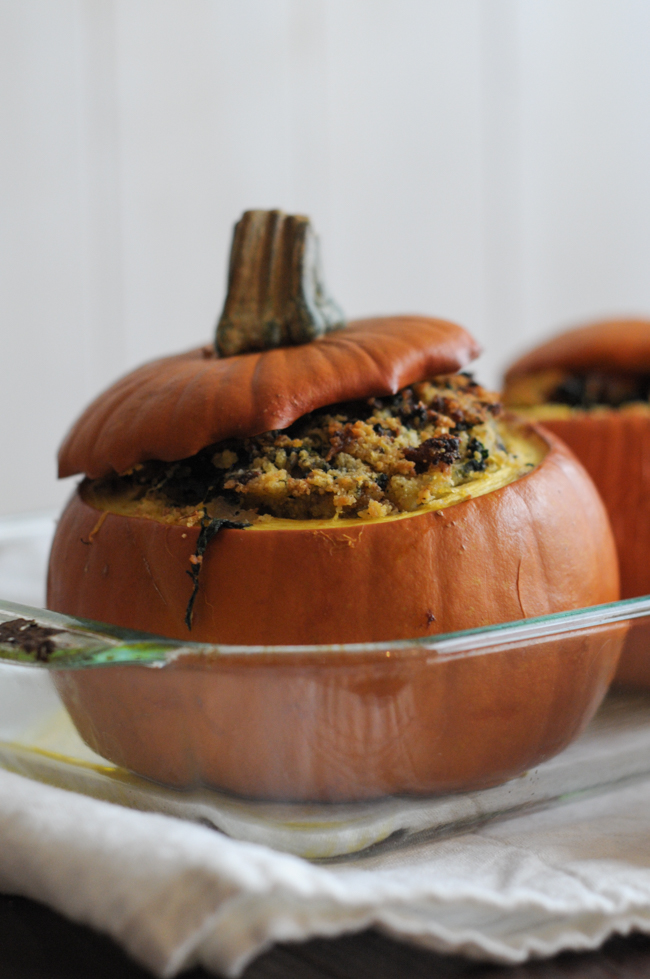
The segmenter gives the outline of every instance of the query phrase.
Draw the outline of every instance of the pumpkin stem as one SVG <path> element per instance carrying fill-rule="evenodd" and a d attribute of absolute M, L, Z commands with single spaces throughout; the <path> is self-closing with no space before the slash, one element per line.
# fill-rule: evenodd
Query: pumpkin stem
<path fill-rule="evenodd" d="M 246 352 L 309 342 L 345 325 L 343 313 L 326 291 L 321 272 L 318 240 L 307 217 L 296 215 L 287 215 L 280 211 L 251 210 L 244 213 L 234 230 L 230 259 L 227 296 L 217 329 L 215 344 L 218 354 L 225 357 Z"/>

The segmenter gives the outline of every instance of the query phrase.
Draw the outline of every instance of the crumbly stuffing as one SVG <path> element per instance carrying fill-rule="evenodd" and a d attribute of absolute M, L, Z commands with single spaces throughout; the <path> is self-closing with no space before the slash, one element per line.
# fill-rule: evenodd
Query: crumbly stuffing
<path fill-rule="evenodd" d="M 476 480 L 513 462 L 502 439 L 498 418 L 501 408 L 497 395 L 484 390 L 468 373 L 441 376 L 407 387 L 394 396 L 329 406 L 302 417 L 287 429 L 213 445 L 191 458 L 172 463 L 148 462 L 103 484 L 98 488 L 173 509 L 189 525 L 205 516 L 236 515 L 239 520 L 249 514 L 296 519 L 343 517 L 378 518 L 415 510 L 449 494 L 456 487 Z"/>
<path fill-rule="evenodd" d="M 603 407 L 616 408 L 637 403 L 650 403 L 650 374 L 600 371 L 572 372 L 553 369 L 524 375 L 511 381 L 504 392 L 504 402 L 510 406 L 531 407 L 542 404 L 555 404 L 581 409 L 589 409 Z"/>

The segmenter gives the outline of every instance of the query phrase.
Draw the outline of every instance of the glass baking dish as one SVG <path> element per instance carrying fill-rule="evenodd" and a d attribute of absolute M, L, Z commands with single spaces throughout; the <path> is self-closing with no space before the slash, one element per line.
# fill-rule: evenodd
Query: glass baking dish
<path fill-rule="evenodd" d="M 22 774 L 123 804 L 205 821 L 231 835 L 314 858 L 336 857 L 420 833 L 455 833 L 473 822 L 551 803 L 650 774 L 650 699 L 642 693 L 612 695 L 586 732 L 582 734 L 603 700 L 623 646 L 633 634 L 636 649 L 650 634 L 650 597 L 474 630 L 410 641 L 347 646 L 253 647 L 183 644 L 9 603 L 0 603 L 0 625 L 20 617 L 57 630 L 50 652 L 26 652 L 14 643 L 0 643 L 0 765 Z"/>

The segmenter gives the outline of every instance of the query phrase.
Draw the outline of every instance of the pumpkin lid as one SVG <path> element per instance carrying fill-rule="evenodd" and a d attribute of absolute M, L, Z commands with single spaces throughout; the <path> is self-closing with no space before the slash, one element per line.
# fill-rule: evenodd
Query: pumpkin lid
<path fill-rule="evenodd" d="M 147 363 L 115 383 L 86 409 L 64 440 L 59 453 L 59 476 L 64 477 L 83 472 L 92 479 L 123 472 L 148 459 L 173 461 L 192 456 L 204 448 L 227 438 L 243 438 L 286 427 L 309 411 L 339 402 L 394 394 L 403 387 L 442 373 L 456 372 L 477 356 L 481 349 L 465 329 L 444 320 L 408 315 L 362 319 L 344 326 L 341 312 L 325 291 L 318 262 L 317 241 L 306 218 L 260 211 L 246 213 L 235 229 L 226 302 L 219 323 L 215 344 Z"/>
<path fill-rule="evenodd" d="M 506 374 L 506 380 L 548 369 L 620 371 L 636 373 L 650 371 L 650 320 L 640 319 L 616 319 L 596 322 L 563 332 L 525 354 L 510 367 Z"/>

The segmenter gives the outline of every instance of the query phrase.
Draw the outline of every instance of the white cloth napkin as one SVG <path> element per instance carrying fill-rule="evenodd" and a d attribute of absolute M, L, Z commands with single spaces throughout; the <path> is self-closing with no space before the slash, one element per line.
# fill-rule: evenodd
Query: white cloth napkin
<path fill-rule="evenodd" d="M 254 844 L 234 841 L 213 830 L 167 816 L 137 812 L 0 772 L 0 889 L 40 900 L 71 918 L 109 934 L 136 959 L 160 976 L 171 976 L 195 963 L 228 976 L 237 976 L 254 956 L 273 942 L 349 932 L 371 926 L 436 950 L 511 963 L 568 949 L 592 949 L 613 933 L 650 929 L 650 780 L 541 813 L 506 820 L 451 839 L 422 843 L 392 852 L 322 866 Z"/>

